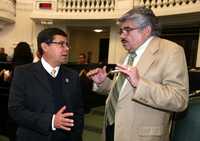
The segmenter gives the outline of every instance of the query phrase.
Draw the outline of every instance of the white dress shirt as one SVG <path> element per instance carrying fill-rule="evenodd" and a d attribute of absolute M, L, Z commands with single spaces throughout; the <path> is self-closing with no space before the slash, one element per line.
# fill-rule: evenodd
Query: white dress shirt
<path fill-rule="evenodd" d="M 53 69 L 56 70 L 55 75 L 56 77 L 60 68 L 60 66 L 58 66 L 54 68 L 49 64 L 48 64 L 46 60 L 42 57 L 41 60 L 42 65 L 47 72 L 51 75 L 51 73 Z M 56 130 L 56 129 L 54 126 L 55 113 L 52 118 L 52 125 L 51 123 L 52 127 L 52 130 Z"/>
<path fill-rule="evenodd" d="M 135 57 L 133 62 L 133 66 L 136 66 L 140 59 L 142 55 L 148 46 L 150 42 L 153 38 L 153 36 L 152 36 L 146 40 L 143 44 L 136 49 L 135 54 L 136 52 L 136 57 Z M 124 84 L 123 84 L 119 94 L 119 99 L 121 95 L 121 94 L 124 89 L 125 85 L 129 82 L 127 81 L 129 80 L 125 79 Z M 124 63 L 122 64 L 126 65 L 128 62 L 128 60 L 130 53 L 125 59 Z"/>
<path fill-rule="evenodd" d="M 42 56 L 41 61 L 42 65 L 49 74 L 50 74 L 50 76 L 53 69 L 57 72 L 55 72 L 55 75 L 56 77 L 60 68 L 60 66 L 58 66 L 54 68 L 49 64 L 48 63 Z"/>

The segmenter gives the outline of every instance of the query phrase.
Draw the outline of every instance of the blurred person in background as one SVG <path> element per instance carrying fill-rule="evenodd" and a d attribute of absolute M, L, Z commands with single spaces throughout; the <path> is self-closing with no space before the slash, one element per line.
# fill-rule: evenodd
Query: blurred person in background
<path fill-rule="evenodd" d="M 0 62 L 6 62 L 7 60 L 7 56 L 9 56 L 5 53 L 5 49 L 4 48 L 0 48 Z"/>
<path fill-rule="evenodd" d="M 87 64 L 86 54 L 84 53 L 80 53 L 79 55 L 78 64 Z"/>
<path fill-rule="evenodd" d="M 83 64 L 87 64 L 86 54 L 84 53 L 80 53 L 79 56 L 78 61 L 78 65 L 79 63 L 81 68 L 79 74 L 81 82 L 82 92 L 83 92 L 84 106 L 84 111 L 86 114 L 89 113 L 92 105 L 91 99 L 92 93 L 91 95 L 92 91 L 92 84 L 93 82 L 86 76 L 88 75 L 86 75 L 89 70 L 89 67 L 86 65 Z"/>
<path fill-rule="evenodd" d="M 15 47 L 12 61 L 16 66 L 25 64 L 32 63 L 33 61 L 33 55 L 31 51 L 30 45 L 26 42 L 19 42 L 16 47 Z"/>

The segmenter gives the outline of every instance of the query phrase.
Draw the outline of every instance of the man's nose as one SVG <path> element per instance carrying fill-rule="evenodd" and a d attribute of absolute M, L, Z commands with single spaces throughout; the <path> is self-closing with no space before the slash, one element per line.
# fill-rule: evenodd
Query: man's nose
<path fill-rule="evenodd" d="M 120 35 L 120 38 L 123 39 L 126 37 L 124 32 L 123 31 Z"/>

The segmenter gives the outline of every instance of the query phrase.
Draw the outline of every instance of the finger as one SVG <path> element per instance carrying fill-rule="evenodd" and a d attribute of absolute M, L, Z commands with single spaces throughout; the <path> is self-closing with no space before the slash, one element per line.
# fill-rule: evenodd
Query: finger
<path fill-rule="evenodd" d="M 71 131 L 71 128 L 63 126 L 61 126 L 61 129 L 68 131 Z"/>
<path fill-rule="evenodd" d="M 97 74 L 102 72 L 104 70 L 101 68 L 96 68 L 95 70 L 96 72 L 95 73 Z"/>
<path fill-rule="evenodd" d="M 90 77 L 97 74 L 98 72 L 98 68 L 90 71 L 86 74 L 88 78 L 89 77 Z"/>
<path fill-rule="evenodd" d="M 73 119 L 65 118 L 63 118 L 62 121 L 64 123 L 73 123 L 75 121 Z"/>
<path fill-rule="evenodd" d="M 125 65 L 117 64 L 116 69 L 118 69 L 121 70 L 119 69 L 126 70 L 128 67 Z"/>
<path fill-rule="evenodd" d="M 128 68 L 123 67 L 125 68 L 116 67 L 116 71 L 117 70 L 121 72 L 128 71 Z"/>
<path fill-rule="evenodd" d="M 127 78 L 126 76 L 127 80 L 129 80 L 130 82 L 131 79 L 132 78 L 128 76 Z"/>
<path fill-rule="evenodd" d="M 66 106 L 64 106 L 56 113 L 60 113 L 60 114 L 64 112 L 66 110 Z"/>
<path fill-rule="evenodd" d="M 69 127 L 73 127 L 74 125 L 74 123 L 62 123 L 62 126 Z"/>
<path fill-rule="evenodd" d="M 86 77 L 91 77 L 93 74 L 93 70 L 89 71 L 86 75 L 88 76 Z"/>
<path fill-rule="evenodd" d="M 106 72 L 106 70 L 107 66 L 103 66 L 103 71 Z"/>
<path fill-rule="evenodd" d="M 64 118 L 68 117 L 71 117 L 75 114 L 71 112 L 67 112 L 63 114 L 62 113 L 62 117 L 66 117 Z"/>

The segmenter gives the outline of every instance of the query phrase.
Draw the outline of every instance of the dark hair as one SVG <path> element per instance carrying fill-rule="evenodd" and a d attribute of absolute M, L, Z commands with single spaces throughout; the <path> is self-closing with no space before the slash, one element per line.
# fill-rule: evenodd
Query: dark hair
<path fill-rule="evenodd" d="M 153 12 L 150 8 L 142 7 L 134 7 L 134 8 L 130 10 L 121 17 L 119 18 L 118 22 L 121 23 L 126 22 L 124 21 L 131 20 L 135 22 L 133 23 L 135 23 L 142 29 L 147 26 L 150 26 L 152 30 L 151 35 L 159 35 L 160 33 L 160 26 L 157 18 Z"/>
<path fill-rule="evenodd" d="M 27 42 L 19 42 L 16 47 L 15 47 L 12 61 L 17 65 L 27 64 L 28 63 L 32 63 L 33 59 L 33 55 L 31 51 L 30 46 Z"/>
<path fill-rule="evenodd" d="M 62 30 L 58 28 L 47 28 L 43 30 L 39 33 L 37 38 L 38 50 L 41 55 L 43 55 L 43 51 L 41 47 L 42 42 L 43 43 L 47 43 L 48 44 L 53 41 L 55 35 L 59 35 L 63 36 L 67 38 L 67 34 Z"/>

